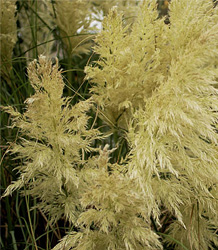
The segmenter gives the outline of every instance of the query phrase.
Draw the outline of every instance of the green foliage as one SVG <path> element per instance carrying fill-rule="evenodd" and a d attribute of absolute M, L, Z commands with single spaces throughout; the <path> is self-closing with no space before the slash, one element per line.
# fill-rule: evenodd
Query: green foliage
<path fill-rule="evenodd" d="M 24 53 L 27 57 L 24 61 L 10 62 L 10 74 L 2 74 L 5 97 L 3 104 L 12 104 L 1 108 L 9 115 L 12 122 L 10 129 L 16 129 L 10 138 L 4 129 L 3 135 L 11 142 L 3 157 L 2 178 L 5 186 L 9 175 L 7 171 L 11 174 L 12 184 L 8 186 L 4 193 L 9 227 L 13 249 L 17 249 L 16 236 L 10 215 L 10 205 L 8 195 L 19 189 L 24 197 L 28 215 L 22 218 L 20 210 L 24 201 L 16 199 L 16 211 L 20 225 L 25 224 L 28 234 L 22 229 L 22 236 L 26 244 L 25 249 L 42 249 L 39 244 L 41 236 L 36 235 L 38 210 L 47 223 L 46 242 L 46 249 L 60 250 L 65 249 L 133 250 L 144 249 L 178 249 L 201 250 L 212 249 L 218 246 L 217 232 L 218 228 L 218 136 L 217 132 L 218 116 L 217 64 L 218 48 L 218 13 L 211 0 L 180 0 L 162 1 L 143 0 L 138 7 L 138 1 L 68 1 L 18 2 L 18 18 L 22 26 L 28 18 L 30 22 L 30 31 L 25 43 L 15 48 L 14 53 Z M 59 57 L 54 64 L 46 57 L 42 55 L 29 64 L 27 69 L 28 80 L 23 69 L 29 57 L 38 57 L 38 44 L 43 37 L 49 29 L 52 40 L 44 48 L 47 54 L 55 52 Z M 93 50 L 95 54 L 93 58 L 88 54 L 92 43 L 89 38 L 98 30 L 92 24 L 92 20 L 99 21 L 102 14 L 109 14 L 104 18 L 102 31 L 96 36 Z M 18 97 L 19 90 L 13 90 L 13 85 L 23 89 L 23 97 Z M 10 15 L 15 25 L 14 4 Z M 50 237 L 50 230 L 56 236 L 54 242 Z M 13 170 L 20 174 L 18 178 L 13 177 Z M 14 106 L 25 101 L 22 108 Z M 62 221 L 66 230 L 60 232 Z M 59 45 L 59 50 L 54 50 L 54 44 Z M 9 48 L 10 60 L 13 45 Z M 68 70 L 60 70 L 58 64 Z M 44 13 L 45 5 L 49 11 Z M 117 6 L 108 11 L 115 3 Z M 7 245 L 1 240 L 1 246 Z M 28 198 L 33 198 L 32 205 Z M 29 210 L 33 205 L 33 213 Z M 56 246 L 57 239 L 61 240 Z"/>
<path fill-rule="evenodd" d="M 52 20 L 50 17 L 50 12 L 48 11 L 46 3 L 42 0 L 43 1 L 36 1 L 27 0 L 19 2 L 18 6 L 17 17 L 19 25 L 19 29 L 18 30 L 21 41 L 19 44 L 21 50 L 26 51 L 25 56 L 27 58 L 31 61 L 39 55 L 43 54 L 49 56 L 52 52 L 53 43 L 48 41 L 54 39 L 54 33 L 52 32 L 53 26 Z M 37 45 L 43 42 L 45 43 L 39 46 Z"/>

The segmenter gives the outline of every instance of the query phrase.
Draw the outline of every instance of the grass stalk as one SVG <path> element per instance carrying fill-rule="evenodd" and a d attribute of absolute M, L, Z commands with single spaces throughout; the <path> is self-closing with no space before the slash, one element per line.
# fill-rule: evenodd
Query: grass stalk
<path fill-rule="evenodd" d="M 18 202 L 19 200 L 19 196 L 17 191 L 16 198 L 16 202 L 15 206 L 16 210 L 16 213 L 18 220 L 21 230 L 23 237 L 25 242 L 27 242 L 26 235 L 23 228 L 23 223 L 22 223 L 20 214 L 19 210 L 20 210 Z"/>
<path fill-rule="evenodd" d="M 35 230 L 34 232 L 32 222 L 30 214 L 29 201 L 29 195 L 27 199 L 27 197 L 26 190 L 24 186 L 25 195 L 25 199 L 26 203 L 27 211 L 28 218 L 31 232 L 31 236 L 33 243 L 34 247 L 35 245 L 35 250 L 39 250 L 38 249 L 35 237 Z"/>
<path fill-rule="evenodd" d="M 157 232 L 157 234 L 165 237 L 168 238 L 174 242 L 178 245 L 180 245 L 183 249 L 188 250 L 190 250 L 186 247 L 179 241 L 169 235 L 163 233 Z"/>
<path fill-rule="evenodd" d="M 14 231 L 10 231 L 10 232 L 12 239 L 13 248 L 14 250 L 18 250 L 15 236 L 15 232 Z"/>

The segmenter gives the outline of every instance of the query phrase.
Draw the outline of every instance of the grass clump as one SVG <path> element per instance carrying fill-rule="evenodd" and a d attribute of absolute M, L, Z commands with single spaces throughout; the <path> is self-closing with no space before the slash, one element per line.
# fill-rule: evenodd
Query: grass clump
<path fill-rule="evenodd" d="M 53 2 L 19 1 L 11 7 L 7 7 L 8 1 L 2 2 L 9 13 L 6 18 L 13 19 L 13 27 L 8 34 L 16 32 L 15 25 L 17 19 L 19 37 L 26 38 L 21 28 L 25 19 L 29 21 L 31 31 L 27 38 L 28 45 L 19 39 L 14 48 L 14 57 L 10 61 L 13 45 L 9 42 L 7 52 L 9 65 L 7 74 L 1 71 L 3 93 L 2 98 L 2 140 L 1 144 L 3 149 L 1 174 L 3 194 L 3 223 L 7 229 L 0 242 L 2 249 L 100 249 L 126 249 L 130 250 L 147 249 L 182 249 L 197 250 L 216 249 L 218 242 L 217 232 L 218 226 L 218 189 L 218 137 L 217 133 L 218 109 L 217 89 L 218 17 L 217 9 L 211 0 L 158 1 L 145 0 L 141 2 L 121 1 L 109 11 L 109 2 L 93 1 L 57 1 Z M 100 32 L 91 24 L 104 14 L 107 14 L 102 23 L 102 28 Z M 45 55 L 38 56 L 40 46 L 48 45 Z M 41 41 L 47 29 L 52 38 L 46 42 Z M 43 17 L 43 9 L 48 6 L 47 21 Z M 70 6 L 77 6 L 80 12 L 71 11 Z M 129 11 L 138 14 L 128 19 Z M 56 62 L 51 60 L 52 54 L 57 56 Z M 27 66 L 32 57 L 36 58 Z M 70 25 L 71 18 L 74 25 Z"/>

